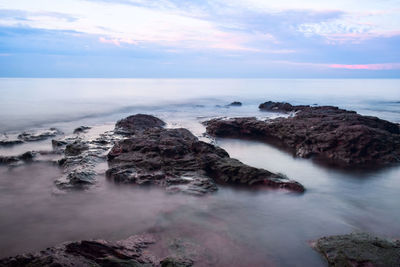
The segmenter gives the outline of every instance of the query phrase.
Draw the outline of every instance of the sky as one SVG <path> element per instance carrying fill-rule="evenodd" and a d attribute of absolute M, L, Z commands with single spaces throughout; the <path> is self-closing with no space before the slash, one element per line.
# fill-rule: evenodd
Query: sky
<path fill-rule="evenodd" d="M 0 77 L 106 77 L 159 78 L 400 78 L 400 0 L 337 0 L 333 1 L 315 0 L 195 0 L 189 1 L 169 0 L 0 0 Z"/>

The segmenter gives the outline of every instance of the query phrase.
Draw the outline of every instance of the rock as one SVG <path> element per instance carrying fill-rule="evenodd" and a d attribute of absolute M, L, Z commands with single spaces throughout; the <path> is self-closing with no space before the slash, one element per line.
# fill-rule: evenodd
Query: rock
<path fill-rule="evenodd" d="M 89 144 L 88 146 L 87 142 L 83 142 L 82 140 L 78 139 L 77 140 L 70 144 L 67 144 L 64 153 L 68 156 L 76 156 L 80 154 L 84 151 L 89 149 Z"/>
<path fill-rule="evenodd" d="M 121 134 L 126 134 L 128 135 L 133 134 L 137 132 L 143 131 L 150 128 L 162 128 L 165 124 L 163 121 L 153 116 L 144 114 L 137 114 L 128 117 L 117 122 L 115 128 L 115 132 Z"/>
<path fill-rule="evenodd" d="M 79 127 L 75 129 L 74 129 L 73 133 L 76 134 L 78 134 L 87 132 L 87 130 L 91 129 L 91 127 L 85 126 L 81 126 Z"/>
<path fill-rule="evenodd" d="M 242 103 L 237 101 L 235 101 L 233 102 L 226 106 L 242 106 Z"/>
<path fill-rule="evenodd" d="M 34 158 L 36 155 L 36 153 L 32 151 L 29 151 L 17 156 L 0 156 L 0 164 L 10 165 L 17 165 L 26 162 L 31 162 Z"/>
<path fill-rule="evenodd" d="M 352 234 L 324 237 L 319 239 L 312 244 L 315 250 L 316 250 L 324 256 L 328 262 L 329 266 L 374 266 L 379 267 L 400 266 L 400 240 L 394 241 L 388 240 L 372 236 L 366 233 L 350 233 Z"/>
<path fill-rule="evenodd" d="M 159 262 L 155 260 L 156 257 L 148 253 L 143 252 L 149 245 L 155 242 L 151 235 L 141 235 L 137 236 L 132 236 L 125 240 L 115 242 L 111 242 L 102 240 L 86 240 L 75 242 L 70 242 L 35 253 L 24 254 L 8 258 L 0 259 L 0 267 L 13 266 L 21 266 L 38 267 L 45 266 L 50 267 L 63 266 L 70 267 L 74 266 L 91 267 L 109 266 L 122 267 L 130 266 L 134 267 L 145 266 L 159 266 Z"/>
<path fill-rule="evenodd" d="M 294 110 L 293 106 L 291 104 L 284 102 L 275 102 L 269 101 L 259 105 L 259 108 L 260 110 L 269 111 L 289 112 Z"/>
<path fill-rule="evenodd" d="M 27 142 L 39 141 L 47 139 L 58 135 L 63 134 L 61 131 L 55 128 L 50 128 L 49 130 L 34 132 L 35 131 L 24 132 L 18 135 L 18 139 Z"/>
<path fill-rule="evenodd" d="M 22 140 L 16 139 L 9 139 L 6 137 L 2 137 L 4 138 L 0 139 L 0 146 L 11 146 L 19 144 L 22 144 L 23 142 Z"/>
<path fill-rule="evenodd" d="M 167 191 L 174 192 L 178 191 L 193 194 L 203 194 L 215 191 L 217 188 L 213 182 L 225 184 L 238 184 L 250 186 L 265 186 L 275 188 L 282 188 L 299 192 L 303 192 L 304 188 L 301 184 L 269 171 L 248 166 L 235 159 L 230 158 L 226 151 L 213 145 L 201 141 L 186 129 L 164 129 L 157 126 L 137 133 L 129 138 L 117 142 L 108 154 L 109 168 L 106 173 L 107 177 L 117 183 L 128 183 L 140 185 L 157 185 L 167 189 Z"/>
<path fill-rule="evenodd" d="M 160 261 L 161 267 L 189 267 L 193 266 L 193 261 L 189 259 L 168 257 Z"/>
<path fill-rule="evenodd" d="M 73 188 L 75 189 L 80 188 L 84 188 L 88 186 L 96 183 L 95 176 L 96 176 L 96 172 L 95 172 L 90 168 L 78 169 L 76 168 L 67 173 L 61 178 L 56 180 L 56 185 L 60 188 L 66 189 L 69 188 Z"/>
<path fill-rule="evenodd" d="M 207 133 L 213 136 L 243 138 L 263 141 L 277 145 L 291 151 L 297 156 L 307 158 L 312 157 L 333 163 L 337 165 L 351 166 L 360 165 L 382 165 L 400 162 L 400 130 L 399 125 L 374 117 L 360 115 L 353 111 L 349 111 L 329 106 L 312 107 L 308 106 L 289 106 L 280 106 L 279 109 L 296 111 L 295 116 L 264 121 L 252 118 L 215 119 L 205 122 Z"/>
<path fill-rule="evenodd" d="M 63 175 L 54 182 L 59 189 L 67 190 L 74 189 L 87 189 L 92 185 L 96 183 L 96 177 L 98 174 L 96 171 L 96 167 L 101 163 L 106 162 L 107 151 L 111 148 L 116 141 L 121 139 L 123 137 L 111 131 L 99 135 L 99 136 L 93 139 L 85 139 L 82 137 L 76 136 L 67 137 L 61 140 L 53 140 L 53 147 L 56 152 L 64 154 L 64 157 L 57 162 L 63 170 Z"/>

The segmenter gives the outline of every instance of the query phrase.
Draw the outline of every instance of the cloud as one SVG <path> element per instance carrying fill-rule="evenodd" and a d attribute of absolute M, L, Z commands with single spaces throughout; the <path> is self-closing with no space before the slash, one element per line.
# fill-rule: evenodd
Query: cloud
<path fill-rule="evenodd" d="M 400 63 L 384 63 L 380 64 L 333 64 L 327 65 L 330 67 L 328 68 L 340 69 L 359 70 L 396 70 L 400 69 Z"/>
<path fill-rule="evenodd" d="M 272 34 L 249 31 L 239 31 L 225 28 L 213 21 L 183 15 L 178 12 L 166 12 L 157 8 L 153 9 L 135 4 L 142 4 L 142 2 L 129 2 L 133 5 L 127 5 L 119 3 L 103 2 L 89 2 L 77 0 L 72 0 L 67 3 L 44 0 L 37 0 L 34 4 L 29 0 L 22 1 L 9 1 L 8 6 L 14 8 L 13 13 L 19 12 L 19 16 L 1 17 L 0 26 L 14 27 L 19 26 L 50 30 L 71 30 L 87 34 L 100 36 L 99 40 L 104 43 L 139 45 L 154 44 L 167 47 L 178 47 L 184 49 L 211 49 L 245 51 L 255 52 L 263 50 L 258 47 L 253 47 L 251 42 L 262 42 L 266 46 L 274 41 Z M 66 14 L 60 14 L 58 10 L 63 10 Z M 270 48 L 264 51 L 274 50 Z"/>

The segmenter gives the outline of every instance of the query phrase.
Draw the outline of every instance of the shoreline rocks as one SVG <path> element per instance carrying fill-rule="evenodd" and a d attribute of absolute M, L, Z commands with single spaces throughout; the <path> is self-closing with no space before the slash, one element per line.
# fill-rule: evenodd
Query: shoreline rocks
<path fill-rule="evenodd" d="M 128 117 L 130 120 L 121 120 L 124 124 L 117 122 L 116 129 L 126 133 L 128 129 L 133 135 L 126 139 L 117 142 L 108 154 L 108 162 L 110 167 L 106 173 L 107 177 L 116 183 L 128 183 L 140 185 L 157 185 L 165 188 L 170 192 L 183 192 L 191 194 L 200 195 L 218 190 L 215 183 L 251 186 L 261 186 L 285 189 L 297 192 L 304 192 L 304 186 L 279 174 L 275 174 L 265 170 L 248 166 L 235 159 L 230 158 L 226 151 L 213 145 L 200 141 L 189 131 L 183 128 L 175 129 L 165 129 L 160 126 L 165 124 L 154 116 L 140 114 Z"/>
<path fill-rule="evenodd" d="M 381 238 L 375 237 L 367 233 L 352 233 L 345 235 L 339 235 L 320 238 L 312 243 L 312 247 L 322 255 L 328 262 L 329 266 L 374 266 L 379 267 L 400 266 L 400 240 L 396 240 L 394 241 Z"/>
<path fill-rule="evenodd" d="M 134 266 L 189 267 L 193 265 L 194 261 L 188 258 L 183 257 L 170 256 L 163 258 L 159 258 L 156 253 L 148 249 L 149 246 L 157 242 L 156 238 L 150 234 L 132 236 L 124 240 L 113 242 L 102 240 L 85 240 L 74 242 L 67 242 L 57 246 L 35 253 L 29 253 L 6 258 L 0 259 L 0 267 L 29 266 L 33 267 L 50 266 L 64 266 L 69 267 L 76 266 L 89 267 L 112 266 L 119 267 Z"/>
<path fill-rule="evenodd" d="M 225 119 L 214 119 L 204 122 L 208 134 L 217 137 L 224 137 L 243 138 L 262 141 L 276 145 L 288 150 L 298 157 L 320 159 L 336 165 L 347 166 L 353 166 L 357 165 L 364 166 L 368 164 L 377 165 L 386 165 L 400 162 L 400 127 L 396 124 L 374 117 L 360 115 L 353 111 L 349 111 L 329 106 L 320 106 L 316 107 L 306 106 L 293 106 L 287 103 L 265 102 L 262 109 L 279 112 L 295 112 L 294 116 L 286 118 L 278 118 L 265 121 L 261 121 L 253 117 Z"/>

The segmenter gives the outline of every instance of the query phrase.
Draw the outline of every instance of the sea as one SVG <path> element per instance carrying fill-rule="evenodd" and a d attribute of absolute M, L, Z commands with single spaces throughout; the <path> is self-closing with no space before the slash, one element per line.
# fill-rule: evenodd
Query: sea
<path fill-rule="evenodd" d="M 53 164 L 35 163 L 12 167 L 0 165 L 0 258 L 40 250 L 68 241 L 87 239 L 119 240 L 158 228 L 172 239 L 191 240 L 208 252 L 215 266 L 326 266 L 325 260 L 311 248 L 311 243 L 322 236 L 360 232 L 367 232 L 389 238 L 400 238 L 400 165 L 377 169 L 339 169 L 321 165 L 309 159 L 296 158 L 292 154 L 261 142 L 222 138 L 212 139 L 206 135 L 202 121 L 219 117 L 241 117 L 276 118 L 279 114 L 259 111 L 258 105 L 266 101 L 284 101 L 292 104 L 331 105 L 400 124 L 400 79 L 93 79 L 1 78 L 0 83 L 0 135 L 18 133 L 24 131 L 57 127 L 67 135 L 80 125 L 93 127 L 89 133 L 94 135 L 112 129 L 116 121 L 127 116 L 139 113 L 155 115 L 166 122 L 168 128 L 186 127 L 202 140 L 216 144 L 226 150 L 231 156 L 249 165 L 281 173 L 303 184 L 307 190 L 303 195 L 277 190 L 257 190 L 220 186 L 217 192 L 204 197 L 197 197 L 179 194 L 171 195 L 157 188 L 142 188 L 132 185 L 119 186 L 107 181 L 104 175 L 99 175 L 97 184 L 87 191 L 55 193 L 54 181 L 61 176 L 62 170 Z M 26 144 L 0 148 L 0 156 L 17 155 L 29 150 L 51 150 L 51 139 Z M 243 102 L 241 107 L 227 106 L 233 101 Z"/>

